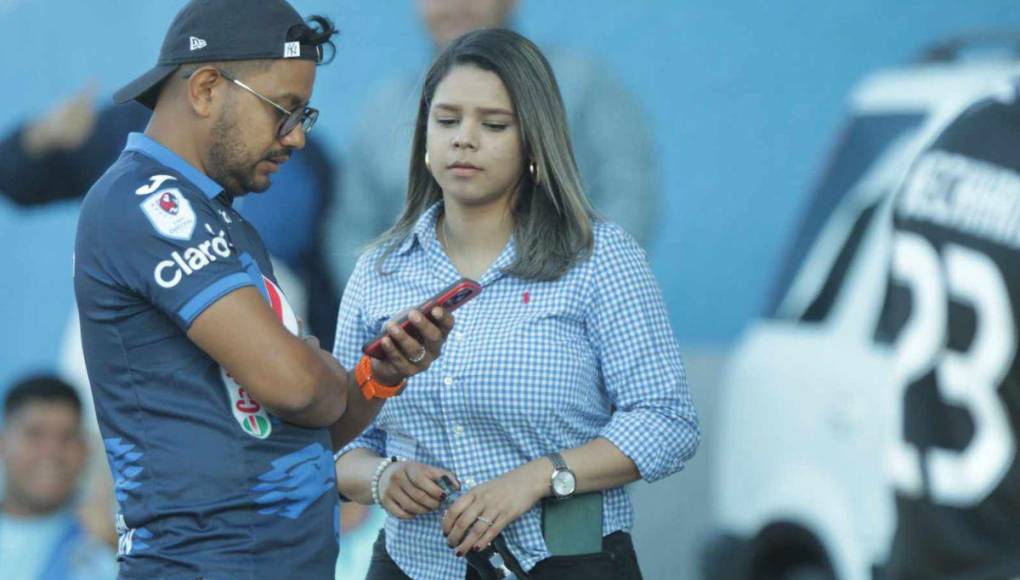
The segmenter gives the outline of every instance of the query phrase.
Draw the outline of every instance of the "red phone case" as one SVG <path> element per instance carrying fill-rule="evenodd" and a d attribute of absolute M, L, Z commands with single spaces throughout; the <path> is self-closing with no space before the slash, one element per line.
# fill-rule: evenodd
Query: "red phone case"
<path fill-rule="evenodd" d="M 475 297 L 482 291 L 482 287 L 476 282 L 466 278 L 462 278 L 417 307 L 418 312 L 430 317 L 430 311 L 436 306 L 440 306 L 448 313 L 455 310 Z M 382 346 L 382 339 L 388 334 L 385 330 L 375 338 L 363 346 L 362 350 L 364 354 L 381 360 L 387 356 Z M 397 322 L 398 326 L 417 340 L 420 340 L 420 336 L 412 322 L 404 315 Z"/>

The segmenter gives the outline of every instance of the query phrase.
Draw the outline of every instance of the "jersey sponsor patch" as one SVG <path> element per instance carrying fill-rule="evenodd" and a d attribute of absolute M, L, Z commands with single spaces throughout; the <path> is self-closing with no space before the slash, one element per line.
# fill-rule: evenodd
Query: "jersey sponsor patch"
<path fill-rule="evenodd" d="M 272 423 L 266 409 L 248 393 L 244 387 L 237 383 L 227 371 L 221 368 L 221 376 L 229 398 L 231 407 L 231 412 L 241 428 L 246 434 L 259 439 L 266 439 L 272 432 Z M 295 335 L 299 334 L 298 318 L 280 288 L 272 281 L 263 274 L 263 282 L 271 308 L 288 331 Z"/>
<path fill-rule="evenodd" d="M 281 289 L 272 281 L 263 275 L 263 281 L 268 297 L 269 304 L 281 322 L 288 331 L 295 335 L 299 335 L 300 330 L 297 316 Z"/>
<path fill-rule="evenodd" d="M 272 424 L 266 410 L 239 384 L 233 378 L 226 370 L 221 367 L 221 375 L 230 400 L 231 410 L 234 417 L 243 431 L 247 434 L 258 439 L 266 439 L 272 433 Z"/>
<path fill-rule="evenodd" d="M 197 220 L 196 215 L 189 201 L 175 188 L 168 188 L 157 192 L 149 196 L 139 205 L 157 232 L 166 237 L 178 240 L 187 241 L 191 239 Z"/>
<path fill-rule="evenodd" d="M 168 259 L 158 262 L 155 267 L 153 273 L 154 280 L 160 287 L 170 289 L 178 285 L 185 276 L 189 276 L 217 260 L 230 257 L 232 253 L 231 245 L 225 238 L 226 233 L 221 230 L 217 235 L 194 246 L 187 248 L 182 251 L 173 251 Z"/>

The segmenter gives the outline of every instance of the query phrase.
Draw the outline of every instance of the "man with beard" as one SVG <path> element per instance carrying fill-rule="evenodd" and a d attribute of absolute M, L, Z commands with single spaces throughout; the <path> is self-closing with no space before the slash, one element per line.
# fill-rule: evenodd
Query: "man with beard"
<path fill-rule="evenodd" d="M 260 235 L 231 207 L 235 197 L 268 189 L 273 175 L 304 142 L 319 113 L 309 105 L 317 67 L 335 31 L 327 19 L 313 15 L 306 23 L 285 0 L 192 0 L 177 14 L 167 33 L 157 65 L 118 91 L 115 101 L 135 100 L 154 110 L 145 133 L 131 133 L 123 153 L 86 195 L 80 215 L 75 250 L 75 291 L 80 313 L 85 360 L 120 511 L 117 516 L 121 578 L 266 578 L 327 577 L 335 572 L 339 510 L 331 452 L 359 433 L 378 411 L 384 399 L 399 394 L 406 378 L 427 368 L 439 353 L 453 320 L 439 309 L 409 315 L 421 336 L 420 342 L 391 323 L 384 344 L 386 359 L 361 359 L 352 375 L 308 337 L 280 289 Z"/>

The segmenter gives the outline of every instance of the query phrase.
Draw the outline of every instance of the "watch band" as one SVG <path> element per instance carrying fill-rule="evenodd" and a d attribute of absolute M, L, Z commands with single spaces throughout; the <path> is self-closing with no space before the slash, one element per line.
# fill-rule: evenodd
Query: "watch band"
<path fill-rule="evenodd" d="M 576 476 L 560 453 L 554 452 L 546 456 L 552 463 L 554 468 L 550 477 L 550 489 L 552 496 L 558 500 L 564 500 L 572 497 L 576 489 Z M 560 477 L 568 477 L 573 481 L 570 491 L 565 494 L 558 493 L 556 482 Z"/>
<path fill-rule="evenodd" d="M 365 400 L 390 398 L 399 395 L 406 383 L 406 379 L 397 385 L 393 386 L 382 385 L 376 381 L 372 375 L 371 359 L 366 355 L 361 358 L 355 369 L 354 375 L 356 382 L 360 388 Z"/>
<path fill-rule="evenodd" d="M 562 456 L 559 452 L 554 452 L 547 455 L 547 456 L 553 464 L 554 468 L 554 471 L 570 470 L 567 464 Z"/>

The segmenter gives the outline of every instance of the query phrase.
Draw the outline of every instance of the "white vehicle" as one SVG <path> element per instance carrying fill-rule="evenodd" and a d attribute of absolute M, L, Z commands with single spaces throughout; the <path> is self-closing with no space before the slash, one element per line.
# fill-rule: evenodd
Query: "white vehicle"
<path fill-rule="evenodd" d="M 723 382 L 720 419 L 714 428 L 719 441 L 712 474 L 715 534 L 706 547 L 703 565 L 705 578 L 713 580 L 806 579 L 871 580 L 875 566 L 885 561 L 894 526 L 893 492 L 885 476 L 883 449 L 894 417 L 888 415 L 893 395 L 890 348 L 875 344 L 874 335 L 886 290 L 891 197 L 901 184 L 913 159 L 950 120 L 970 103 L 997 90 L 1020 71 L 1016 59 L 956 60 L 953 50 L 942 50 L 941 57 L 907 68 L 878 73 L 864 80 L 850 98 L 848 122 L 818 185 L 777 287 L 778 291 L 766 317 L 751 325 L 732 355 Z"/>

